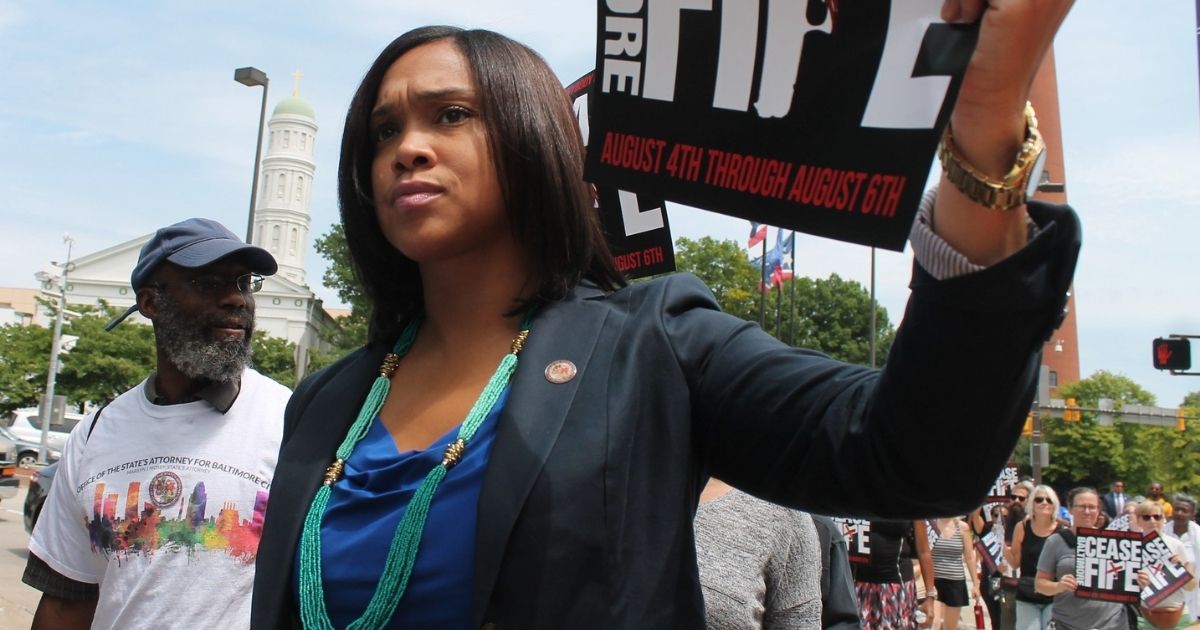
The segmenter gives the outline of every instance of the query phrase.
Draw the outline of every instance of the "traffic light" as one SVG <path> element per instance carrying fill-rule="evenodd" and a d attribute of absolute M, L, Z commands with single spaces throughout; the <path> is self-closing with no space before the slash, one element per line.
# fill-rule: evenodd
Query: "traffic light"
<path fill-rule="evenodd" d="M 1186 425 L 1185 410 L 1181 408 L 1177 409 L 1176 420 L 1176 430 L 1183 433 L 1186 429 Z"/>
<path fill-rule="evenodd" d="M 1186 338 L 1156 338 L 1153 342 L 1153 364 L 1156 369 L 1179 371 L 1188 371 L 1191 367 L 1190 340 Z"/>
<path fill-rule="evenodd" d="M 1075 398 L 1067 398 L 1063 414 L 1063 418 L 1064 422 L 1081 422 L 1081 412 L 1077 404 Z"/>
<path fill-rule="evenodd" d="M 1032 436 L 1033 432 L 1033 415 L 1031 411 L 1027 416 L 1022 430 L 1022 436 Z"/>

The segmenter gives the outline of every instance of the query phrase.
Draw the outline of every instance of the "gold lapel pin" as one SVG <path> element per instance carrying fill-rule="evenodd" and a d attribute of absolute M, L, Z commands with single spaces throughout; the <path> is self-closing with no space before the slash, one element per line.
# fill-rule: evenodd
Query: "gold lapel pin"
<path fill-rule="evenodd" d="M 545 369 L 545 377 L 549 382 L 557 384 L 563 384 L 573 379 L 577 373 L 577 367 L 570 360 L 561 359 L 551 362 Z"/>

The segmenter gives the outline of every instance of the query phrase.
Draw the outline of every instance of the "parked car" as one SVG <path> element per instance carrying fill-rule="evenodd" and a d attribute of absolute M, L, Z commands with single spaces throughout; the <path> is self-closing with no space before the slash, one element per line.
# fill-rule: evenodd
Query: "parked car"
<path fill-rule="evenodd" d="M 51 486 L 58 464 L 54 463 L 34 472 L 29 487 L 23 509 L 24 525 L 27 532 L 31 533 L 39 516 Z"/>
<path fill-rule="evenodd" d="M 15 453 L 8 461 L 15 461 L 18 467 L 25 468 L 32 468 L 38 461 L 40 446 L 40 439 L 36 441 L 25 440 L 13 433 L 11 429 L 0 426 L 0 437 L 14 444 Z M 54 448 L 48 448 L 47 457 L 47 463 L 56 462 L 61 456 L 61 451 Z M 0 449 L 7 454 L 8 450 L 4 442 L 0 440 Z"/>
<path fill-rule="evenodd" d="M 41 424 L 37 409 L 18 409 L 5 418 L 0 419 L 0 425 L 9 428 L 18 438 L 38 444 L 41 442 Z M 74 427 L 84 416 L 82 414 L 67 412 L 64 416 L 62 423 L 52 423 L 49 428 L 48 445 L 55 450 L 61 451 L 70 432 Z"/>

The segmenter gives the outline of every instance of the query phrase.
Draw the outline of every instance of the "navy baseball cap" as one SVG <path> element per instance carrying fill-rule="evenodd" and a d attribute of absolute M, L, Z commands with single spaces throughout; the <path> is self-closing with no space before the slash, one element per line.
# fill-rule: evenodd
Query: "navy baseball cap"
<path fill-rule="evenodd" d="M 278 269 L 277 263 L 271 254 L 264 249 L 246 243 L 225 227 L 214 220 L 201 218 L 191 218 L 175 224 L 159 229 L 141 250 L 139 259 L 131 274 L 131 285 L 135 291 L 145 287 L 153 274 L 165 260 L 184 268 L 199 268 L 232 256 L 236 256 L 247 263 L 251 271 L 264 275 L 273 275 Z M 136 304 L 107 324 L 106 330 L 110 330 L 139 308 Z"/>

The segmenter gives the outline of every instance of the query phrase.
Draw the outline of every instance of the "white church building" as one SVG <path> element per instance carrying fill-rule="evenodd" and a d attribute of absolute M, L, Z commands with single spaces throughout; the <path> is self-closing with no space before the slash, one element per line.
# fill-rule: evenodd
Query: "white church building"
<path fill-rule="evenodd" d="M 308 248 L 311 216 L 309 209 L 315 168 L 314 145 L 318 128 L 312 106 L 300 96 L 298 83 L 291 96 L 278 103 L 268 123 L 266 151 L 261 164 L 260 188 L 256 197 L 253 242 L 269 251 L 279 264 L 278 273 L 265 279 L 262 290 L 255 295 L 257 329 L 297 344 L 297 365 L 306 365 L 310 349 L 329 351 L 329 344 L 322 340 L 322 333 L 334 324 L 321 301 L 306 284 L 305 255 Z M 66 299 L 68 304 L 98 304 L 101 299 L 123 310 L 136 300 L 130 284 L 130 275 L 144 244 L 152 237 L 151 233 L 75 259 L 67 276 Z M 49 265 L 43 273 L 37 274 L 43 289 L 57 293 L 59 269 Z M 36 323 L 52 326 L 52 314 L 39 306 Z M 227 226 L 237 234 L 238 226 Z"/>

